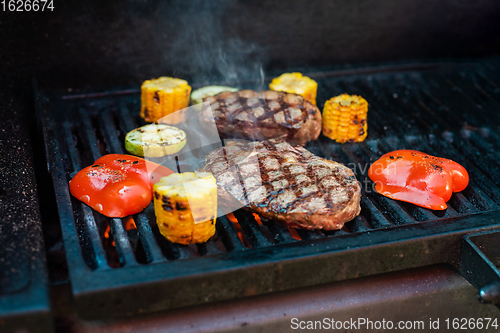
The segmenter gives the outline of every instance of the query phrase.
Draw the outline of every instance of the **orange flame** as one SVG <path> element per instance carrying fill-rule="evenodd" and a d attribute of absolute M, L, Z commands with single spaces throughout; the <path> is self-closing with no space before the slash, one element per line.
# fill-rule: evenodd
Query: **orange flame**
<path fill-rule="evenodd" d="M 289 227 L 288 228 L 288 229 L 292 237 L 297 240 L 302 240 L 302 239 L 296 230 L 296 229 Z"/>
<path fill-rule="evenodd" d="M 137 229 L 137 227 L 134 220 L 132 216 L 128 216 L 124 218 L 123 217 L 122 221 L 124 228 L 125 231 L 133 230 Z M 111 231 L 109 223 L 104 233 L 104 237 L 107 239 L 111 238 L 110 237 L 110 233 Z M 115 246 L 115 242 L 113 240 L 112 245 L 113 246 Z"/>

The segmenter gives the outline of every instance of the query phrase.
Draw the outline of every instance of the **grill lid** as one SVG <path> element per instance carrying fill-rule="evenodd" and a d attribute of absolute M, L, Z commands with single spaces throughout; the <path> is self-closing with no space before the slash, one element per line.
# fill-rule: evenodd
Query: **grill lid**
<path fill-rule="evenodd" d="M 497 229 L 500 198 L 498 170 L 498 129 L 500 94 L 494 78 L 498 76 L 498 62 L 436 68 L 431 70 L 340 76 L 334 72 L 313 74 L 319 85 L 318 102 L 341 93 L 360 94 L 369 101 L 369 136 L 364 143 L 339 145 L 323 137 L 305 147 L 315 154 L 338 161 L 353 169 L 362 185 L 361 215 L 337 231 L 294 231 L 267 220 L 259 221 L 251 214 L 240 209 L 234 213 L 237 224 L 224 215 L 217 220 L 217 235 L 205 244 L 185 246 L 170 243 L 161 236 L 156 225 L 152 206 L 133 217 L 137 229 L 127 230 L 126 220 L 105 218 L 71 196 L 68 189 L 68 182 L 72 175 L 105 153 L 124 153 L 122 144 L 125 133 L 144 124 L 138 115 L 138 94 L 108 93 L 96 95 L 44 97 L 38 116 L 43 124 L 49 167 L 53 179 L 75 301 L 82 317 L 93 318 L 125 315 L 252 295 L 313 285 L 367 275 L 445 262 L 457 265 L 460 251 L 460 238 L 471 231 Z M 393 201 L 374 192 L 367 174 L 368 166 L 385 152 L 404 148 L 420 150 L 433 155 L 452 159 L 463 165 L 469 172 L 471 180 L 467 190 L 453 195 L 446 212 L 433 211 L 403 202 Z M 112 238 L 105 238 L 107 228 Z"/>

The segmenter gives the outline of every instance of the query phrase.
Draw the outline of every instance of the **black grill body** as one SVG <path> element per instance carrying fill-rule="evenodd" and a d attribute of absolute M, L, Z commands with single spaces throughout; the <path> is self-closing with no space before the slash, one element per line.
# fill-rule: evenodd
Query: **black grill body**
<path fill-rule="evenodd" d="M 337 144 L 323 137 L 305 147 L 317 155 L 338 161 L 352 168 L 363 187 L 362 214 L 337 231 L 298 231 L 300 241 L 293 237 L 287 228 L 265 219 L 259 225 L 253 215 L 241 210 L 234 213 L 241 229 L 243 242 L 238 236 L 235 224 L 226 217 L 218 218 L 216 236 L 204 245 L 186 246 L 168 243 L 158 232 L 152 206 L 134 217 L 137 227 L 135 232 L 126 232 L 122 220 L 105 218 L 69 195 L 68 182 L 72 175 L 105 153 L 123 153 L 123 138 L 128 131 L 143 124 L 138 115 L 139 96 L 136 90 L 64 96 L 47 93 L 40 95 L 39 114 L 44 134 L 49 170 L 53 179 L 75 302 L 83 318 L 98 318 L 128 315 L 298 288 L 369 275 L 445 262 L 459 268 L 461 239 L 469 233 L 499 229 L 498 213 L 500 198 L 497 155 L 499 139 L 496 133 L 500 101 L 498 60 L 463 64 L 430 64 L 414 67 L 366 68 L 359 72 L 326 71 L 309 74 L 319 83 L 318 104 L 322 105 L 326 99 L 344 92 L 363 95 L 369 102 L 369 133 L 366 141 L 358 144 Z M 404 147 L 459 161 L 469 172 L 471 179 L 468 189 L 453 195 L 445 212 L 437 212 L 386 198 L 372 191 L 372 184 L 366 175 L 369 164 L 387 152 Z M 103 232 L 109 227 L 116 246 L 110 246 Z"/>

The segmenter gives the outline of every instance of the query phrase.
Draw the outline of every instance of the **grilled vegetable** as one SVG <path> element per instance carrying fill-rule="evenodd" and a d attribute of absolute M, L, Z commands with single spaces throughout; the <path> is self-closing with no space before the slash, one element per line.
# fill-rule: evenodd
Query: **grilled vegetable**
<path fill-rule="evenodd" d="M 154 205 L 157 222 L 161 234 L 171 242 L 183 244 L 198 243 L 206 242 L 215 232 L 215 224 L 217 209 L 217 188 L 216 181 L 212 174 L 208 172 L 186 172 L 188 173 L 175 174 L 162 178 L 158 183 L 154 185 Z"/>
<path fill-rule="evenodd" d="M 224 91 L 229 91 L 234 92 L 238 91 L 238 88 L 229 87 L 223 86 L 207 86 L 194 90 L 191 94 L 191 105 L 194 105 L 199 104 L 203 102 L 203 98 L 216 95 Z"/>
<path fill-rule="evenodd" d="M 384 155 L 370 166 L 368 175 L 375 184 L 375 190 L 379 193 L 390 198 L 403 201 L 434 210 L 443 210 L 447 208 L 446 202 L 449 200 L 453 192 L 458 192 L 463 190 L 467 187 L 469 180 L 468 174 L 464 167 L 457 163 L 451 160 L 432 156 L 418 151 L 410 150 L 397 150 Z"/>
<path fill-rule="evenodd" d="M 343 94 L 332 98 L 326 102 L 323 110 L 322 117 L 323 129 L 322 133 L 327 137 L 340 143 L 351 142 L 361 142 L 367 137 L 367 120 L 368 104 L 366 100 L 360 96 Z"/>
<path fill-rule="evenodd" d="M 148 122 L 159 122 L 171 124 L 178 124 L 186 119 L 186 108 L 188 107 L 191 88 L 185 80 L 168 77 L 161 77 L 157 79 L 147 80 L 141 85 L 141 110 L 140 115 Z"/>
<path fill-rule="evenodd" d="M 270 89 L 276 91 L 281 91 L 290 93 L 294 93 L 300 95 L 305 99 L 310 102 L 314 105 L 316 105 L 317 86 L 318 88 L 317 82 L 308 77 L 304 76 L 300 73 L 294 72 L 296 73 L 285 73 L 278 77 L 273 79 L 269 86 Z"/>
<path fill-rule="evenodd" d="M 125 147 L 128 152 L 135 155 L 149 157 L 159 157 L 176 153 L 180 151 L 185 146 L 187 141 L 186 134 L 184 131 L 175 127 L 163 124 L 150 124 L 134 129 L 128 133 L 125 138 Z"/>
<path fill-rule="evenodd" d="M 117 154 L 110 154 L 101 157 L 94 162 L 94 164 L 83 169 L 74 176 L 69 183 L 70 193 L 79 200 L 85 203 L 102 214 L 111 217 L 123 217 L 137 213 L 141 211 L 150 204 L 152 197 L 152 191 L 153 183 L 159 181 L 161 177 L 167 176 L 173 173 L 170 169 L 155 163 L 134 156 Z"/>

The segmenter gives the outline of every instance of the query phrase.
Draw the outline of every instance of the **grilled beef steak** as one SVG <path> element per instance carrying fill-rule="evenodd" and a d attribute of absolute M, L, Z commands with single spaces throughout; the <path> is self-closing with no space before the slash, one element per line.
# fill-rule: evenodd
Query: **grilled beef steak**
<path fill-rule="evenodd" d="M 215 121 L 219 134 L 224 138 L 239 138 L 253 140 L 280 139 L 298 144 L 305 145 L 308 141 L 317 139 L 321 131 L 321 114 L 318 108 L 298 95 L 289 93 L 272 91 L 256 92 L 249 89 L 236 92 L 223 92 L 213 96 L 204 98 L 204 102 L 210 102 L 210 109 L 206 104 L 202 109 L 200 116 L 201 123 Z"/>
<path fill-rule="evenodd" d="M 343 224 L 360 214 L 360 186 L 351 170 L 344 165 L 318 157 L 298 145 L 292 145 L 284 141 L 270 140 L 259 142 L 241 143 L 231 142 L 207 155 L 203 171 L 212 172 L 217 180 L 219 201 L 222 205 L 237 201 L 248 210 L 255 212 L 266 218 L 272 219 L 288 226 L 309 229 L 318 229 L 333 230 L 342 228 Z"/>

